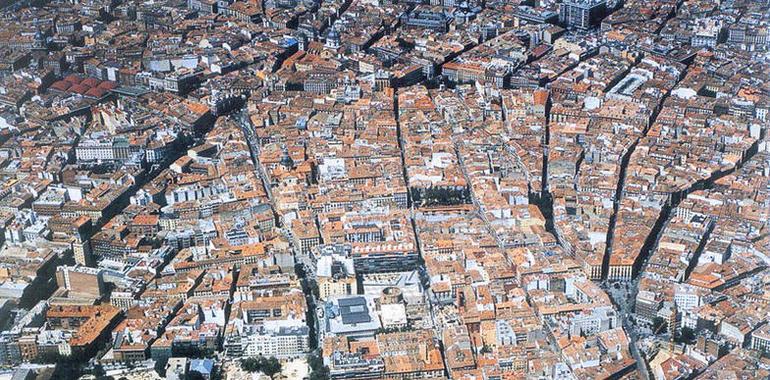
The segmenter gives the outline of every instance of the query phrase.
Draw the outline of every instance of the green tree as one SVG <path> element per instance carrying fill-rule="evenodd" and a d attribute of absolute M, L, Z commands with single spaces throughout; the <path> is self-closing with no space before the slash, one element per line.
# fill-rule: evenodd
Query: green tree
<path fill-rule="evenodd" d="M 653 320 L 653 326 L 652 328 L 653 334 L 658 334 L 667 332 L 666 331 L 666 321 L 664 318 L 660 317 L 655 317 Z"/>
<path fill-rule="evenodd" d="M 311 370 L 315 370 L 319 368 L 323 367 L 323 360 L 320 356 L 320 355 L 315 354 L 311 354 L 307 356 L 307 361 L 311 369 Z"/>
<path fill-rule="evenodd" d="M 320 292 L 318 284 L 314 281 L 310 281 L 310 283 L 312 294 L 315 298 L 316 299 L 320 299 Z"/>
<path fill-rule="evenodd" d="M 309 376 L 309 380 L 327 380 L 330 378 L 329 371 L 328 367 L 324 366 L 316 370 L 312 371 Z"/>
<path fill-rule="evenodd" d="M 250 358 L 241 359 L 240 361 L 241 369 L 247 372 L 252 373 L 260 372 L 262 368 L 261 358 L 248 357 Z"/>
<path fill-rule="evenodd" d="M 262 366 L 262 372 L 268 376 L 272 379 L 276 374 L 280 373 L 282 368 L 281 364 L 277 358 L 272 357 L 268 359 L 265 359 Z"/>
<path fill-rule="evenodd" d="M 320 355 L 314 354 L 308 355 L 308 363 L 311 369 L 309 376 L 309 380 L 328 380 L 330 376 L 329 375 L 329 369 L 324 365 L 323 360 Z"/>
<path fill-rule="evenodd" d="M 259 357 L 253 357 L 242 359 L 240 361 L 241 369 L 247 372 L 252 373 L 261 372 L 272 378 L 277 374 L 281 372 L 282 367 L 280 361 L 274 357 L 266 358 L 261 356 Z"/>
<path fill-rule="evenodd" d="M 678 339 L 679 342 L 688 343 L 689 343 L 695 340 L 695 334 L 694 330 L 688 327 L 683 327 L 680 332 Z"/>

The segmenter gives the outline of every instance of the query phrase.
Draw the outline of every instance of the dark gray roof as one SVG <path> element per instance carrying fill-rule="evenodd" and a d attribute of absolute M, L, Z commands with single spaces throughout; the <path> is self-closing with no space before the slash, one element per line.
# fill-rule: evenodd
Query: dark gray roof
<path fill-rule="evenodd" d="M 371 317 L 364 297 L 355 297 L 351 298 L 344 298 L 339 300 L 339 309 L 343 324 L 350 324 L 367 323 L 371 321 Z"/>

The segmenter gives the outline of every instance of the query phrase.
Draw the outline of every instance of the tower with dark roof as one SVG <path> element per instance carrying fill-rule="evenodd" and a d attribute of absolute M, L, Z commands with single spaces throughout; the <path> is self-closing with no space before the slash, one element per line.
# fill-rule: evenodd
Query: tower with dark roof
<path fill-rule="evenodd" d="M 32 50 L 38 50 L 42 51 L 47 50 L 47 45 L 45 37 L 43 33 L 39 30 L 37 30 L 34 36 L 32 48 Z"/>
<path fill-rule="evenodd" d="M 341 39 L 339 34 L 335 26 L 332 26 L 326 38 L 325 46 L 331 49 L 338 49 L 341 45 Z"/>

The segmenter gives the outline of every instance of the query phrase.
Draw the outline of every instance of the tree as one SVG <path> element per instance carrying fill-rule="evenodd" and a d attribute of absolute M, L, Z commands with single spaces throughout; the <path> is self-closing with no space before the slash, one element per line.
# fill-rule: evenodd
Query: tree
<path fill-rule="evenodd" d="M 310 285 L 312 294 L 315 299 L 320 299 L 320 290 L 318 284 L 314 281 L 310 281 Z"/>
<path fill-rule="evenodd" d="M 262 368 L 261 358 L 248 357 L 250 358 L 241 359 L 240 361 L 241 369 L 247 372 L 251 373 L 260 372 Z"/>
<path fill-rule="evenodd" d="M 324 366 L 317 370 L 313 370 L 310 374 L 309 376 L 309 380 L 328 380 L 329 378 L 329 371 L 328 367 Z"/>
<path fill-rule="evenodd" d="M 320 356 L 320 355 L 315 354 L 311 354 L 307 356 L 307 361 L 312 371 L 320 368 L 323 367 L 323 360 Z"/>
<path fill-rule="evenodd" d="M 666 321 L 664 318 L 660 317 L 655 317 L 653 320 L 653 326 L 652 328 L 653 334 L 665 333 L 666 331 Z"/>
<path fill-rule="evenodd" d="M 263 357 L 253 357 L 242 359 L 240 361 L 241 369 L 247 372 L 252 373 L 261 372 L 272 378 L 276 374 L 281 372 L 282 366 L 278 359 L 274 357 L 268 358 Z"/>
<path fill-rule="evenodd" d="M 695 334 L 694 330 L 688 327 L 683 327 L 680 332 L 678 339 L 679 342 L 687 343 L 691 342 L 696 339 L 695 338 Z"/>
<path fill-rule="evenodd" d="M 38 364 L 42 364 L 55 363 L 67 361 L 67 357 L 63 356 L 57 352 L 43 352 L 38 354 L 35 358 L 32 359 L 32 362 Z"/>
<path fill-rule="evenodd" d="M 311 369 L 309 376 L 309 380 L 329 380 L 329 369 L 323 363 L 323 359 L 317 354 L 310 354 L 307 360 L 309 365 Z"/>
<path fill-rule="evenodd" d="M 281 363 L 274 357 L 264 360 L 262 368 L 262 372 L 268 376 L 272 379 L 274 375 L 280 373 L 282 368 Z"/>

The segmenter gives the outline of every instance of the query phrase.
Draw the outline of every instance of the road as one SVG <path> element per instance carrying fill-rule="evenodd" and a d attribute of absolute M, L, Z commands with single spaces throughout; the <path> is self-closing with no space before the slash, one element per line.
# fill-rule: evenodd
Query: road
<path fill-rule="evenodd" d="M 601 283 L 602 287 L 611 298 L 619 312 L 621 323 L 629 338 L 629 349 L 637 364 L 638 372 L 642 379 L 646 380 L 650 379 L 647 363 L 638 350 L 638 342 L 639 338 L 635 326 L 631 324 L 630 318 L 634 313 L 634 307 L 635 295 L 638 290 L 639 279 L 637 278 L 629 282 L 621 283 L 620 289 L 615 289 L 610 283 L 606 282 Z"/>

